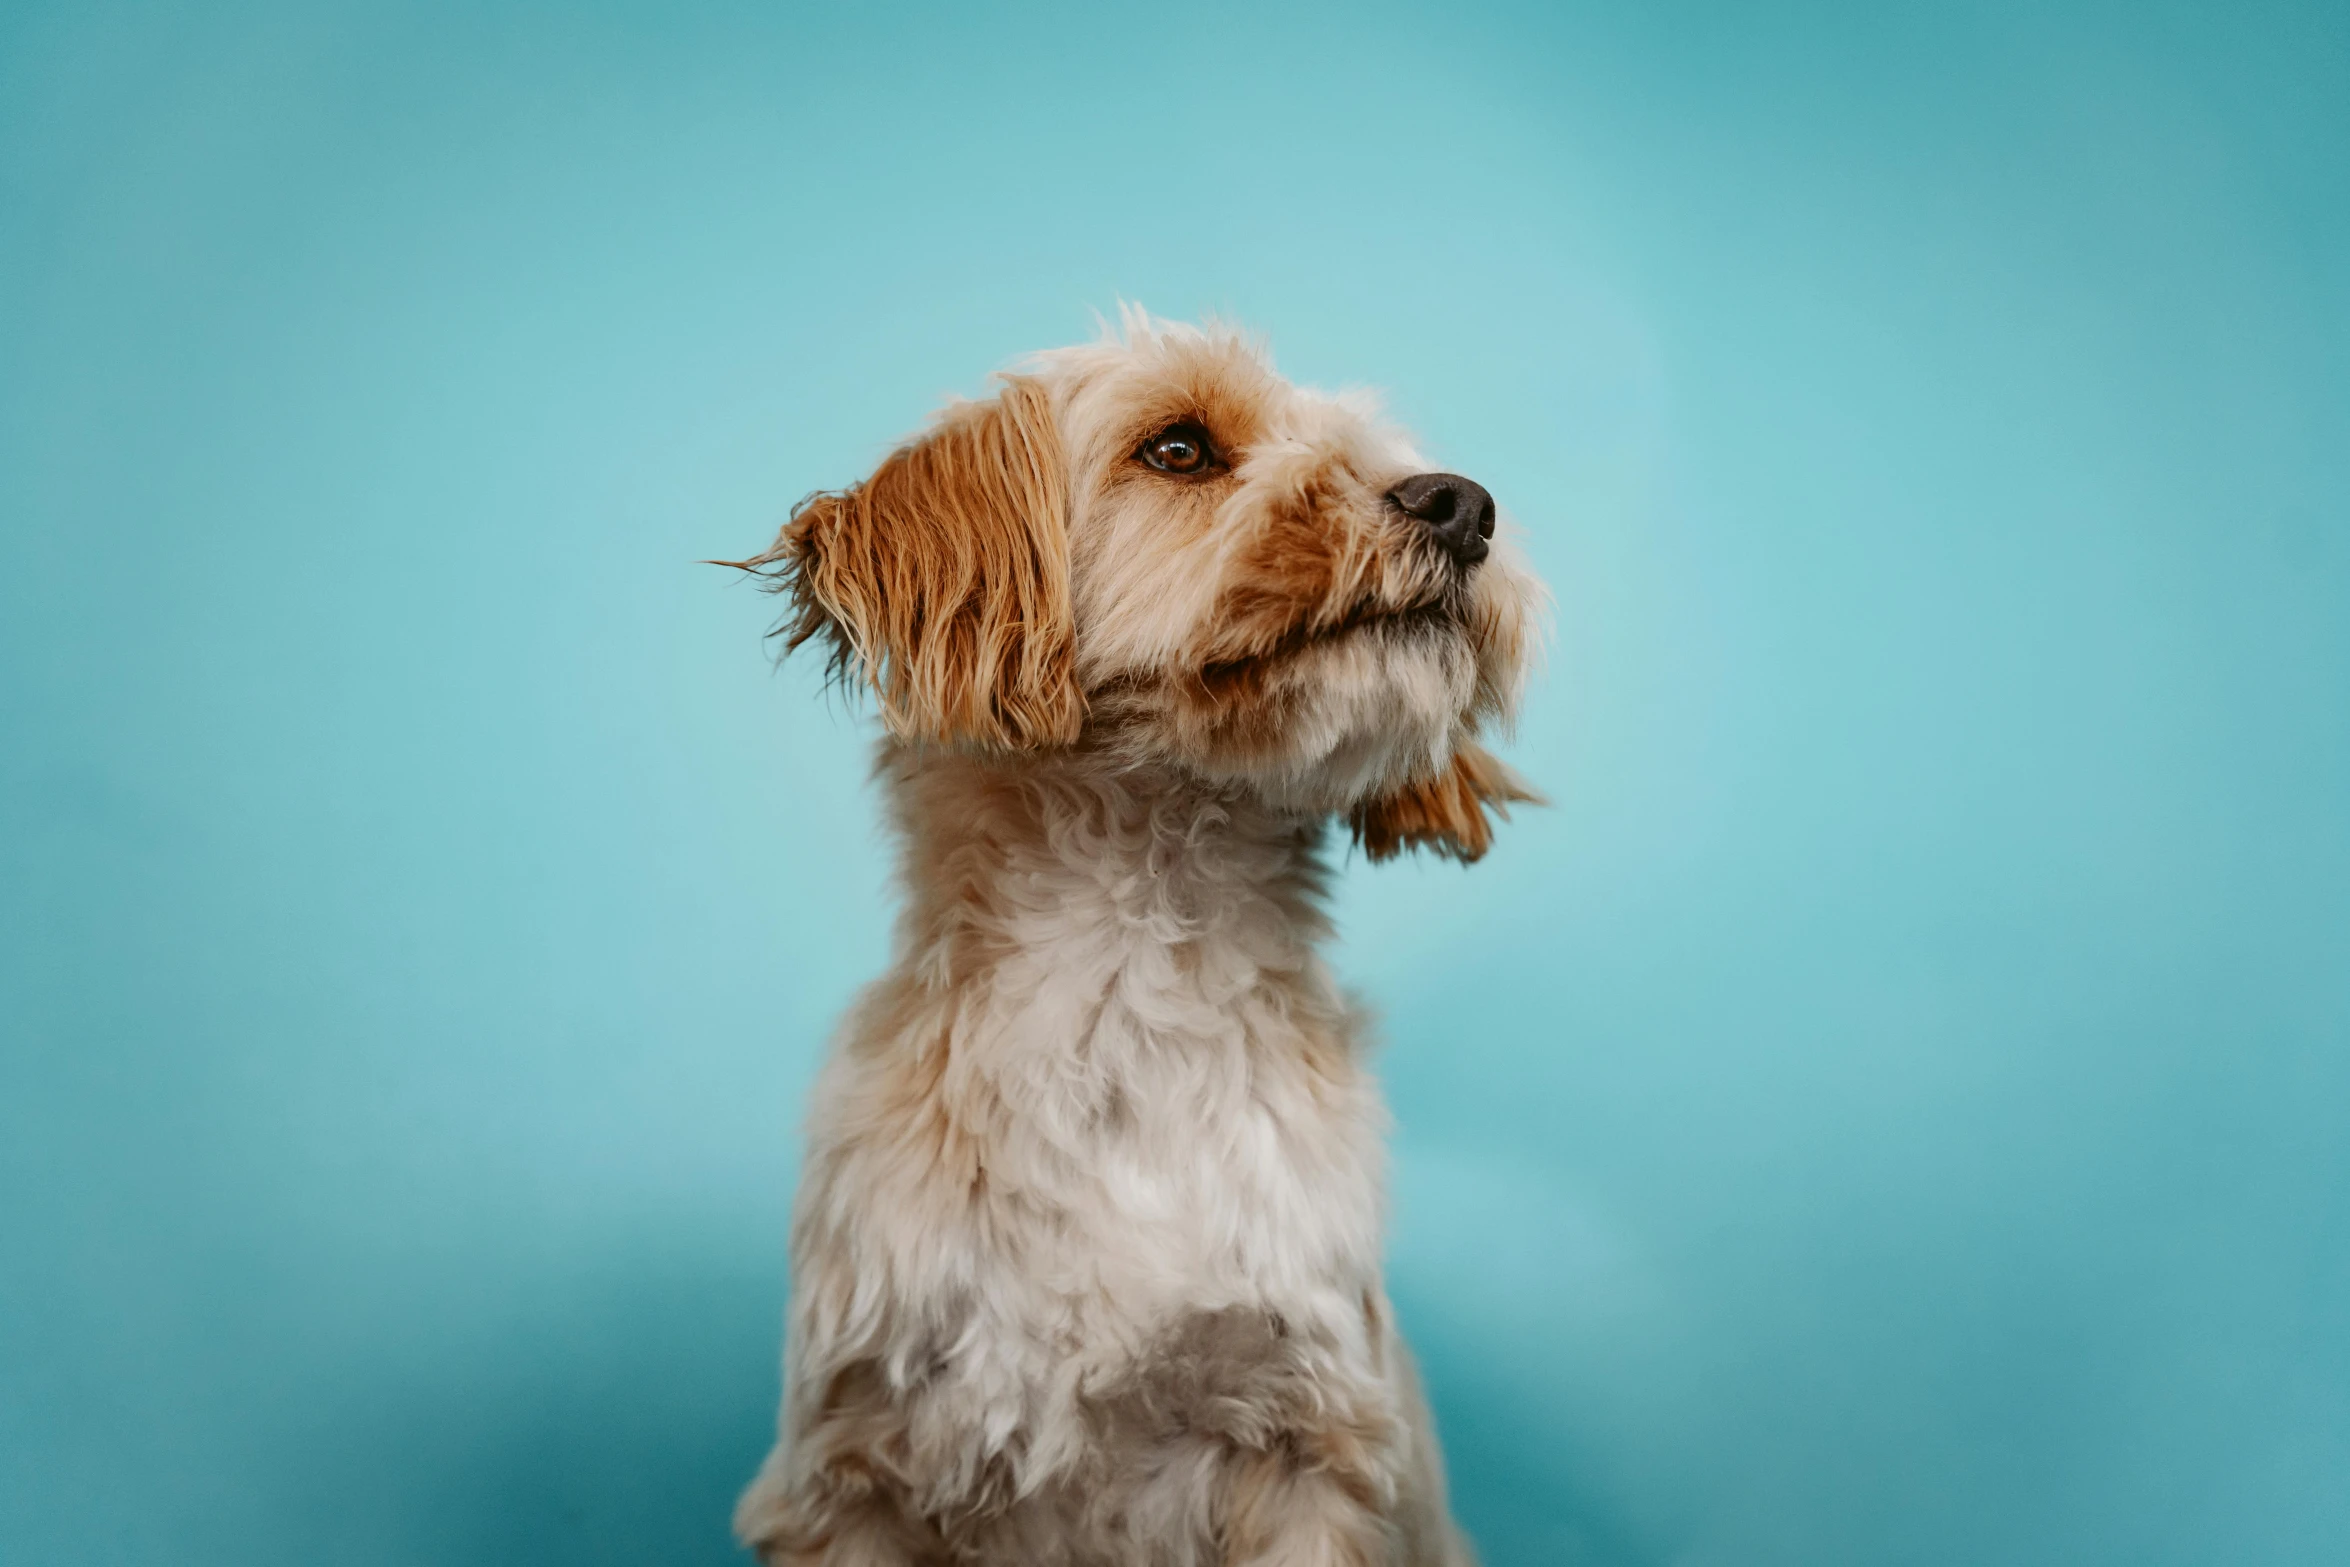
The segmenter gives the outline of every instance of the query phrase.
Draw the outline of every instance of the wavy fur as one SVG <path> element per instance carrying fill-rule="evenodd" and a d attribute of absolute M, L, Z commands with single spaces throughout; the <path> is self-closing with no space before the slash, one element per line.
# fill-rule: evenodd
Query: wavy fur
<path fill-rule="evenodd" d="M 770 1567 L 1465 1567 L 1470 1551 L 1450 1519 L 1434 1431 L 1380 1277 L 1384 1109 L 1363 1057 L 1362 1026 L 1323 962 L 1327 831 L 1344 815 L 1373 859 L 1419 847 L 1471 861 L 1491 845 L 1490 811 L 1533 794 L 1475 739 L 1514 704 L 1541 597 L 1506 536 L 1473 571 L 1440 554 L 1385 493 L 1425 465 L 1368 401 L 1293 388 L 1243 339 L 1130 317 L 1123 336 L 1045 356 L 988 402 L 957 407 L 858 485 L 803 502 L 770 550 L 745 562 L 790 599 L 786 644 L 824 643 L 840 676 L 873 691 L 887 730 L 876 774 L 898 842 L 904 902 L 891 963 L 848 1016 L 814 1092 L 792 1235 L 793 1279 L 779 1443 L 739 1504 L 737 1530 Z M 1211 434 L 1217 463 L 1177 477 L 1137 460 L 1151 433 L 1181 419 Z"/>

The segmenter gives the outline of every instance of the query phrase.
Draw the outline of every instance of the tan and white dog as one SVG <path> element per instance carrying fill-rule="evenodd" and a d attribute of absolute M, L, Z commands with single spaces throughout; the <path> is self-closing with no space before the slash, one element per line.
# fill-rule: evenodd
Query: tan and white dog
<path fill-rule="evenodd" d="M 1471 861 L 1490 843 L 1489 811 L 1531 795 L 1476 739 L 1513 708 L 1543 597 L 1480 485 L 1429 467 L 1366 398 L 1293 387 L 1248 340 L 1126 313 L 1121 335 L 1036 357 L 988 400 L 954 405 L 855 487 L 808 498 L 751 568 L 787 597 L 786 645 L 822 644 L 841 678 L 871 691 L 887 730 L 876 768 L 902 848 L 903 909 L 892 968 L 856 1003 L 816 1088 L 795 1217 L 781 1440 L 738 1507 L 741 1537 L 773 1565 L 1464 1564 L 1431 1425 L 1381 1284 L 1383 1108 L 1351 1009 L 1321 959 L 1327 825 L 1341 815 L 1373 860 L 1416 846 Z"/>

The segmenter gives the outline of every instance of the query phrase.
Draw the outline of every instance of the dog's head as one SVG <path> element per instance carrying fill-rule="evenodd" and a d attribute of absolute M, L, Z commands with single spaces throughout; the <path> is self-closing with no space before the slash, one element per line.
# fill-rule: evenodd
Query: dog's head
<path fill-rule="evenodd" d="M 1277 807 L 1346 813 L 1372 859 L 1420 846 L 1472 860 L 1491 842 L 1486 811 L 1533 795 L 1476 742 L 1481 729 L 1508 719 L 1529 659 L 1541 593 L 1481 486 L 1427 465 L 1366 397 L 1301 389 L 1277 377 L 1261 350 L 1234 334 L 1160 323 L 1130 311 L 1122 337 L 1040 355 L 989 400 L 954 406 L 857 486 L 802 501 L 771 549 L 747 562 L 791 598 L 786 645 L 827 642 L 837 674 L 872 689 L 887 727 L 907 742 L 1015 751 L 1078 747 L 1251 790 Z"/>

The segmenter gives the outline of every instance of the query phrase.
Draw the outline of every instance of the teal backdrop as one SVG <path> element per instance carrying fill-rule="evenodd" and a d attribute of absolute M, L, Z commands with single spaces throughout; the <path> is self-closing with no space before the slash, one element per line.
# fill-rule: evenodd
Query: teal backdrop
<path fill-rule="evenodd" d="M 1396 1130 L 1393 1289 L 1427 1363 L 1464 1514 L 1494 1567 L 2325 1564 L 2350 1551 L 2350 12 L 2278 4 L 1063 6 L 15 4 L 0 27 L 0 1559 L 30 1567 L 516 1567 L 733 1561 L 725 1514 L 769 1435 L 799 1104 L 831 1021 L 886 949 L 884 854 L 862 778 L 871 721 L 765 653 L 770 603 L 701 559 L 754 550 L 804 491 L 853 479 L 942 398 L 1128 300 L 1259 328 L 1300 380 L 1382 384 L 1442 464 L 1480 477 L 1523 522 L 1558 600 L 1555 642 L 1510 755 L 1550 793 L 1479 867 L 1345 868 L 1340 966 L 1380 1004 Z"/>

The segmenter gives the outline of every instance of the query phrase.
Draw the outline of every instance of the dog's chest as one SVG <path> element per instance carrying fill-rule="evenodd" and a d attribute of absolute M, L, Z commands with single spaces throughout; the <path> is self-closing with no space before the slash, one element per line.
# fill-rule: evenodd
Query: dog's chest
<path fill-rule="evenodd" d="M 1067 920 L 1060 941 L 1000 976 L 1003 1090 L 1018 1120 L 1038 1141 L 1024 1194 L 1054 1210 L 1051 1272 L 1069 1293 L 1185 1307 L 1298 1297 L 1368 1278 L 1377 1268 L 1380 1104 L 1354 1053 L 1345 1012 L 1325 971 L 1258 908 L 1238 898 L 1215 919 L 1174 930 L 1100 906 Z"/>
<path fill-rule="evenodd" d="M 1089 1129 L 1063 1189 L 1062 1210 L 1073 1218 L 1066 1261 L 1080 1280 L 1110 1291 L 1200 1304 L 1286 1295 L 1359 1270 L 1374 1259 L 1378 1174 L 1349 1116 L 1245 1065 L 1265 1044 L 1159 1036 L 1110 1092 L 1111 1106 Z M 1204 1069 L 1184 1058 L 1196 1055 L 1223 1059 Z"/>

